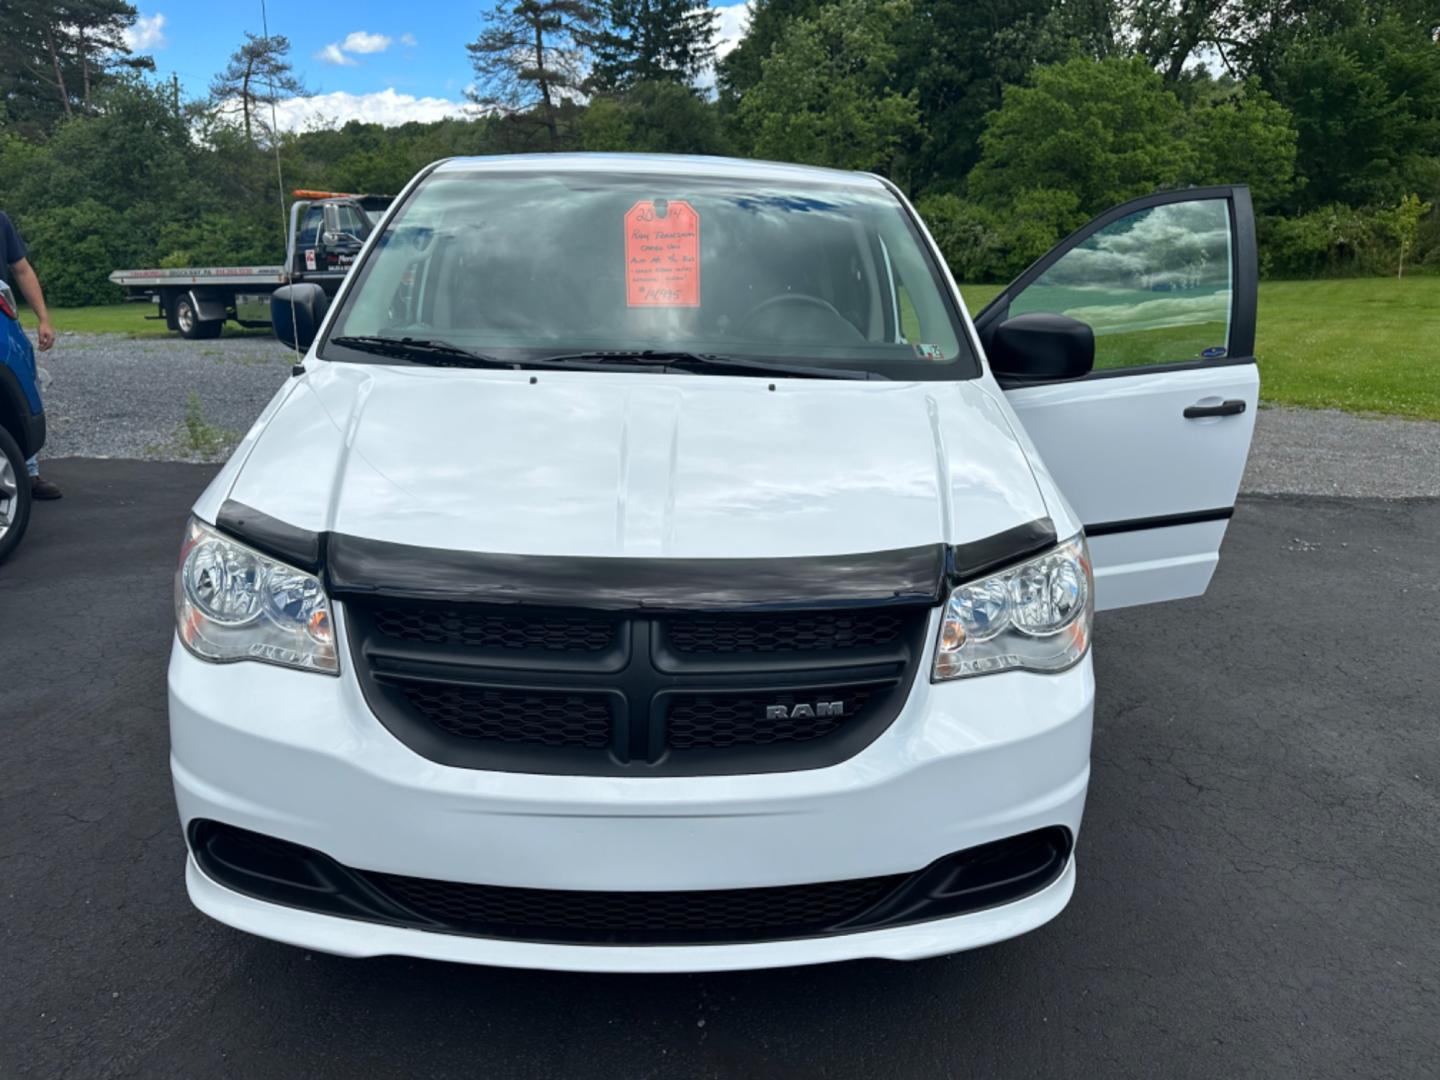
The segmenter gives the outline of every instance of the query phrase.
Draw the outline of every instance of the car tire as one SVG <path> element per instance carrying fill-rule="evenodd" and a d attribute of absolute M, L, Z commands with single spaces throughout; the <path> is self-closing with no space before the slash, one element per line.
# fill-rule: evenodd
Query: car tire
<path fill-rule="evenodd" d="M 174 305 L 174 318 L 176 327 L 183 338 L 190 340 L 212 339 L 220 335 L 223 324 L 221 320 L 202 320 L 190 296 L 183 293 L 176 297 Z"/>
<path fill-rule="evenodd" d="M 9 431 L 0 426 L 0 565 L 4 562 L 19 544 L 28 526 L 32 503 L 30 483 L 26 467 L 26 459 L 18 443 Z"/>

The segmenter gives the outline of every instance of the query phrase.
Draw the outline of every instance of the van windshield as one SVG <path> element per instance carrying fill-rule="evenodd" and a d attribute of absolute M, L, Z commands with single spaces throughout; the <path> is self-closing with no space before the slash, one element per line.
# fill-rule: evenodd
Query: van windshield
<path fill-rule="evenodd" d="M 395 362 L 339 343 L 340 338 L 406 337 L 451 345 L 507 360 L 532 361 L 563 355 L 674 350 L 804 366 L 874 372 L 893 379 L 957 379 L 979 374 L 957 312 L 917 231 L 898 200 L 879 187 L 663 174 L 444 170 L 419 183 L 362 264 L 321 354 L 330 361 Z"/>

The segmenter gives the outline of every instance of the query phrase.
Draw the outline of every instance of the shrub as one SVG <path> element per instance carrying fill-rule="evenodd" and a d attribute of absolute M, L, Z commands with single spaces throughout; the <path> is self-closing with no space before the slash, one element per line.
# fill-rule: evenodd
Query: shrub
<path fill-rule="evenodd" d="M 132 265 L 144 250 L 116 214 L 92 199 L 84 199 L 65 209 L 51 209 L 28 217 L 20 223 L 49 304 L 62 307 L 115 302 L 122 298 L 121 290 L 107 281 L 109 273 L 118 267 Z"/>
<path fill-rule="evenodd" d="M 1440 263 L 1440 219 L 1413 194 L 1394 207 L 1375 209 L 1358 209 L 1338 204 L 1327 205 L 1297 217 L 1262 216 L 1258 222 L 1261 268 L 1265 276 L 1285 278 L 1395 274 L 1401 257 L 1401 240 L 1406 241 L 1405 268 L 1431 268 Z M 1412 228 L 1406 221 L 1409 217 L 1416 218 Z"/>
<path fill-rule="evenodd" d="M 1018 192 L 1006 213 L 999 212 L 952 194 L 931 194 L 920 199 L 917 207 L 957 280 L 968 282 L 1005 282 L 1016 275 L 1084 220 L 1078 210 L 1078 198 L 1072 193 L 1042 188 Z"/>

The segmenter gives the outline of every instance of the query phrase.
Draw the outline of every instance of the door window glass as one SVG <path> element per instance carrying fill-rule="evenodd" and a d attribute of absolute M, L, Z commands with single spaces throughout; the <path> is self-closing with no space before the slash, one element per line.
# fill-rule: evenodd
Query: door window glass
<path fill-rule="evenodd" d="M 323 218 L 323 210 L 319 207 L 312 207 L 305 213 L 297 240 L 297 247 L 312 247 L 316 245 Z"/>
<path fill-rule="evenodd" d="M 353 206 L 345 205 L 336 206 L 337 231 L 359 239 L 363 238 L 367 228 L 360 214 Z"/>
<path fill-rule="evenodd" d="M 1011 302 L 1009 316 L 1033 312 L 1059 313 L 1088 323 L 1095 333 L 1096 369 L 1220 359 L 1227 355 L 1232 307 L 1232 272 L 1231 233 L 1227 199 L 1204 199 L 1162 205 L 1135 212 L 1105 226 L 1063 256 Z"/>

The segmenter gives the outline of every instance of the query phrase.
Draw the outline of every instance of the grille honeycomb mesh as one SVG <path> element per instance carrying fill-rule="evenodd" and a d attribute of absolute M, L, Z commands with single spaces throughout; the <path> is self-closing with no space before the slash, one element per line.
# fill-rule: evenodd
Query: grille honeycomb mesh
<path fill-rule="evenodd" d="M 386 607 L 375 609 L 371 615 L 376 630 L 384 636 L 399 640 L 429 644 L 516 650 L 535 649 L 556 652 L 597 652 L 610 647 L 616 637 L 614 624 L 603 619 L 497 613 L 453 608 Z"/>
<path fill-rule="evenodd" d="M 673 749 L 719 749 L 811 740 L 831 734 L 861 711 L 873 691 L 861 688 L 837 692 L 807 691 L 802 694 L 784 693 L 764 693 L 741 695 L 691 695 L 675 697 L 670 704 L 666 744 Z M 802 703 L 810 706 L 815 715 L 771 719 L 767 714 L 769 707 L 781 705 L 789 711 Z M 815 705 L 840 701 L 843 706 L 842 716 L 819 715 Z"/>
<path fill-rule="evenodd" d="M 683 892 L 599 892 L 547 890 L 464 884 L 372 873 L 370 880 L 416 913 L 452 927 L 518 938 L 542 936 L 551 931 L 565 936 L 614 934 L 631 940 L 652 935 L 669 939 L 716 933 L 750 933 L 756 937 L 775 937 L 814 931 L 862 913 L 893 889 L 904 877 L 872 878 L 783 887 Z"/>
<path fill-rule="evenodd" d="M 471 739 L 594 749 L 603 749 L 610 743 L 611 711 L 603 696 L 434 686 L 422 683 L 405 683 L 403 690 L 411 705 L 435 726 L 453 735 Z"/>
<path fill-rule="evenodd" d="M 893 644 L 904 631 L 905 621 L 890 611 L 850 611 L 833 613 L 691 616 L 666 620 L 667 638 L 672 648 L 679 653 L 757 653 L 869 648 Z"/>

